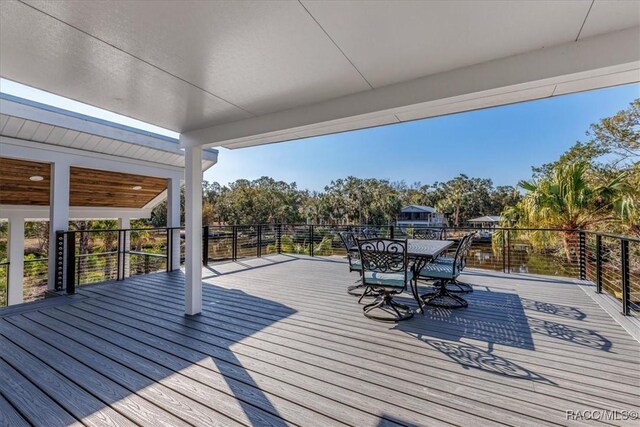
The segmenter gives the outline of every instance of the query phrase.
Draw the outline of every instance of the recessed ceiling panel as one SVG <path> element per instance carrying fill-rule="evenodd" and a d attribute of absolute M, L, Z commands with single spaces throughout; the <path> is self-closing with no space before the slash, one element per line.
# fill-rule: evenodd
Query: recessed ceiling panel
<path fill-rule="evenodd" d="M 622 29 L 640 25 L 640 1 L 636 0 L 622 0 L 610 1 L 596 0 L 593 5 L 589 13 L 588 17 L 580 34 L 580 39 L 606 33 L 618 29 Z"/>
<path fill-rule="evenodd" d="M 367 79 L 376 87 L 400 82 L 440 72 L 546 47 L 575 40 L 589 8 L 590 1 L 355 1 L 314 1 L 302 0 L 305 5 Z"/>
<path fill-rule="evenodd" d="M 33 6 L 110 44 L 255 114 L 268 113 L 369 89 L 367 84 L 302 6 L 296 1 L 243 1 L 231 2 L 209 1 L 27 1 Z"/>
<path fill-rule="evenodd" d="M 9 79 L 176 131 L 249 117 L 248 113 L 192 85 L 43 13 L 25 4 L 11 1 L 2 1 L 0 5 L 0 76 Z M 122 23 L 107 16 L 99 16 L 102 21 L 118 28 Z M 74 3 L 77 10 L 91 9 L 90 4 L 82 5 Z M 163 48 L 162 43 L 156 43 L 159 49 Z M 137 34 L 129 34 L 135 39 Z M 119 4 L 113 1 L 112 6 Z"/>

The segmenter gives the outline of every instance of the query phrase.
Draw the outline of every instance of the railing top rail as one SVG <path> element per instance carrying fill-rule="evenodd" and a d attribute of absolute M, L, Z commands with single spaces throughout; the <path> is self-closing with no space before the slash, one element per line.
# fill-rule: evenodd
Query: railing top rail
<path fill-rule="evenodd" d="M 597 231 L 576 229 L 550 228 L 520 227 L 510 227 L 496 226 L 487 228 L 496 231 L 536 231 L 559 232 L 566 232 L 571 233 L 582 232 L 593 235 L 597 235 L 640 243 L 640 238 L 629 236 Z M 346 225 L 340 224 L 315 224 L 293 223 L 265 223 L 261 224 L 246 224 L 224 225 L 204 225 L 209 228 L 257 227 L 275 227 L 279 226 L 306 227 L 312 226 L 317 227 L 326 227 L 345 228 L 356 227 L 361 228 L 365 227 L 386 228 L 391 227 L 396 225 L 351 224 Z M 64 234 L 72 233 L 82 233 L 115 232 L 126 231 L 133 232 L 156 231 L 179 230 L 183 227 L 154 227 L 152 228 L 127 228 L 76 230 L 63 231 Z M 465 226 L 439 226 L 415 225 L 411 228 L 418 229 L 428 229 L 467 230 L 480 229 L 483 227 Z"/>
<path fill-rule="evenodd" d="M 158 231 L 175 230 L 179 230 L 184 227 L 154 227 L 152 228 L 123 228 L 101 229 L 74 230 L 60 231 L 64 234 L 73 233 L 96 233 L 100 232 L 133 231 Z"/>
<path fill-rule="evenodd" d="M 613 233 L 590 231 L 585 230 L 584 232 L 588 234 L 592 234 L 597 236 L 608 237 L 617 239 L 624 240 L 631 242 L 635 242 L 640 243 L 640 238 L 637 238 L 630 236 L 613 234 Z"/>

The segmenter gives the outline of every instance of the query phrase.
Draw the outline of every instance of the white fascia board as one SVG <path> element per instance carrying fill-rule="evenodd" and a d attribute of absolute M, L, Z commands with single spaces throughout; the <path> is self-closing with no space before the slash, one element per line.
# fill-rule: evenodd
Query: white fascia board
<path fill-rule="evenodd" d="M 178 154 L 184 156 L 184 151 L 180 146 L 177 139 L 159 135 L 76 113 L 5 94 L 0 93 L 0 112 L 3 114 L 67 129 L 142 146 L 156 150 Z M 203 161 L 207 161 L 207 169 L 217 162 L 218 150 L 211 148 L 203 149 L 202 155 Z"/>
<path fill-rule="evenodd" d="M 339 125 L 340 131 L 352 130 L 374 125 L 376 121 L 389 122 L 391 116 L 400 117 L 408 112 L 409 120 L 524 101 L 553 95 L 556 88 L 561 87 L 565 93 L 640 81 L 640 26 L 606 34 L 420 78 L 319 103 L 183 133 L 180 138 L 182 146 L 224 146 L 230 148 L 245 146 L 296 139 L 313 129 L 330 134 L 333 126 Z M 454 105 L 443 110 L 437 107 Z"/>
<path fill-rule="evenodd" d="M 134 159 L 125 158 L 102 153 L 92 152 L 56 145 L 0 136 L 0 156 L 51 163 L 57 161 L 67 162 L 72 166 L 149 176 L 164 178 L 181 178 L 184 173 L 184 168 Z"/>
<path fill-rule="evenodd" d="M 106 219 L 128 218 L 133 219 L 143 219 L 150 218 L 151 214 L 151 209 L 143 208 L 138 209 L 134 208 L 102 207 L 69 207 L 69 218 L 73 220 Z M 0 205 L 0 219 L 17 218 L 23 218 L 27 220 L 48 220 L 49 216 L 49 206 L 35 206 L 13 205 Z"/>
<path fill-rule="evenodd" d="M 205 148 L 207 149 L 203 149 L 202 155 L 203 163 L 206 161 L 211 163 L 210 167 L 217 163 L 218 157 L 218 150 L 211 148 Z M 184 155 L 184 153 L 182 150 L 182 154 Z"/>
<path fill-rule="evenodd" d="M 175 153 L 180 153 L 180 147 L 176 139 L 155 134 L 84 115 L 61 109 L 5 94 L 0 94 L 0 111 L 4 114 L 51 125 L 99 136 L 144 146 L 154 149 Z"/>

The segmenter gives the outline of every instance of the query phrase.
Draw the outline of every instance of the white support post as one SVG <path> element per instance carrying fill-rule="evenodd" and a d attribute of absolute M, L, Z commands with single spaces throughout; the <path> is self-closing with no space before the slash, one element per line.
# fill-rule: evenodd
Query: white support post
<path fill-rule="evenodd" d="M 23 289 L 24 267 L 24 224 L 25 222 L 23 217 L 9 217 L 8 252 L 9 267 L 7 297 L 8 305 L 19 304 L 23 302 Z"/>
<path fill-rule="evenodd" d="M 131 240 L 131 232 L 124 232 L 124 240 L 119 242 L 119 251 L 121 252 L 128 252 L 131 247 L 130 238 Z M 126 253 L 123 258 L 124 262 L 123 270 L 125 279 L 130 277 L 130 254 Z M 118 229 L 130 229 L 130 218 L 126 217 L 118 218 Z"/>
<path fill-rule="evenodd" d="M 57 161 L 51 164 L 50 191 L 49 237 L 48 268 L 48 290 L 55 290 L 56 246 L 56 231 L 61 230 L 68 230 L 69 220 L 69 201 L 70 179 L 70 164 L 63 162 Z"/>
<path fill-rule="evenodd" d="M 167 180 L 167 227 L 180 227 L 180 180 L 176 178 L 171 178 Z M 180 269 L 180 229 L 171 230 L 172 238 L 172 244 L 171 253 L 172 265 L 170 266 L 170 270 L 176 270 Z"/>
<path fill-rule="evenodd" d="M 199 314 L 202 310 L 202 183 L 202 149 L 198 147 L 186 147 L 185 152 L 185 314 L 190 315 Z"/>

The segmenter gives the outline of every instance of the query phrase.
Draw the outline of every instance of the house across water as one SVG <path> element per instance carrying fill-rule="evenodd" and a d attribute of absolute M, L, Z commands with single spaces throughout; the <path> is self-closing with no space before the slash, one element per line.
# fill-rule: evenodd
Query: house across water
<path fill-rule="evenodd" d="M 491 239 L 493 229 L 494 229 L 500 225 L 501 217 L 494 215 L 488 215 L 475 218 L 471 219 L 467 221 L 468 226 L 479 229 L 477 237 L 481 239 Z"/>
<path fill-rule="evenodd" d="M 419 205 L 408 205 L 410 206 L 403 207 L 397 217 L 397 226 L 402 227 L 414 226 L 433 227 L 441 227 L 446 226 L 446 220 L 443 214 L 436 212 L 435 208 L 429 206 Z"/>

